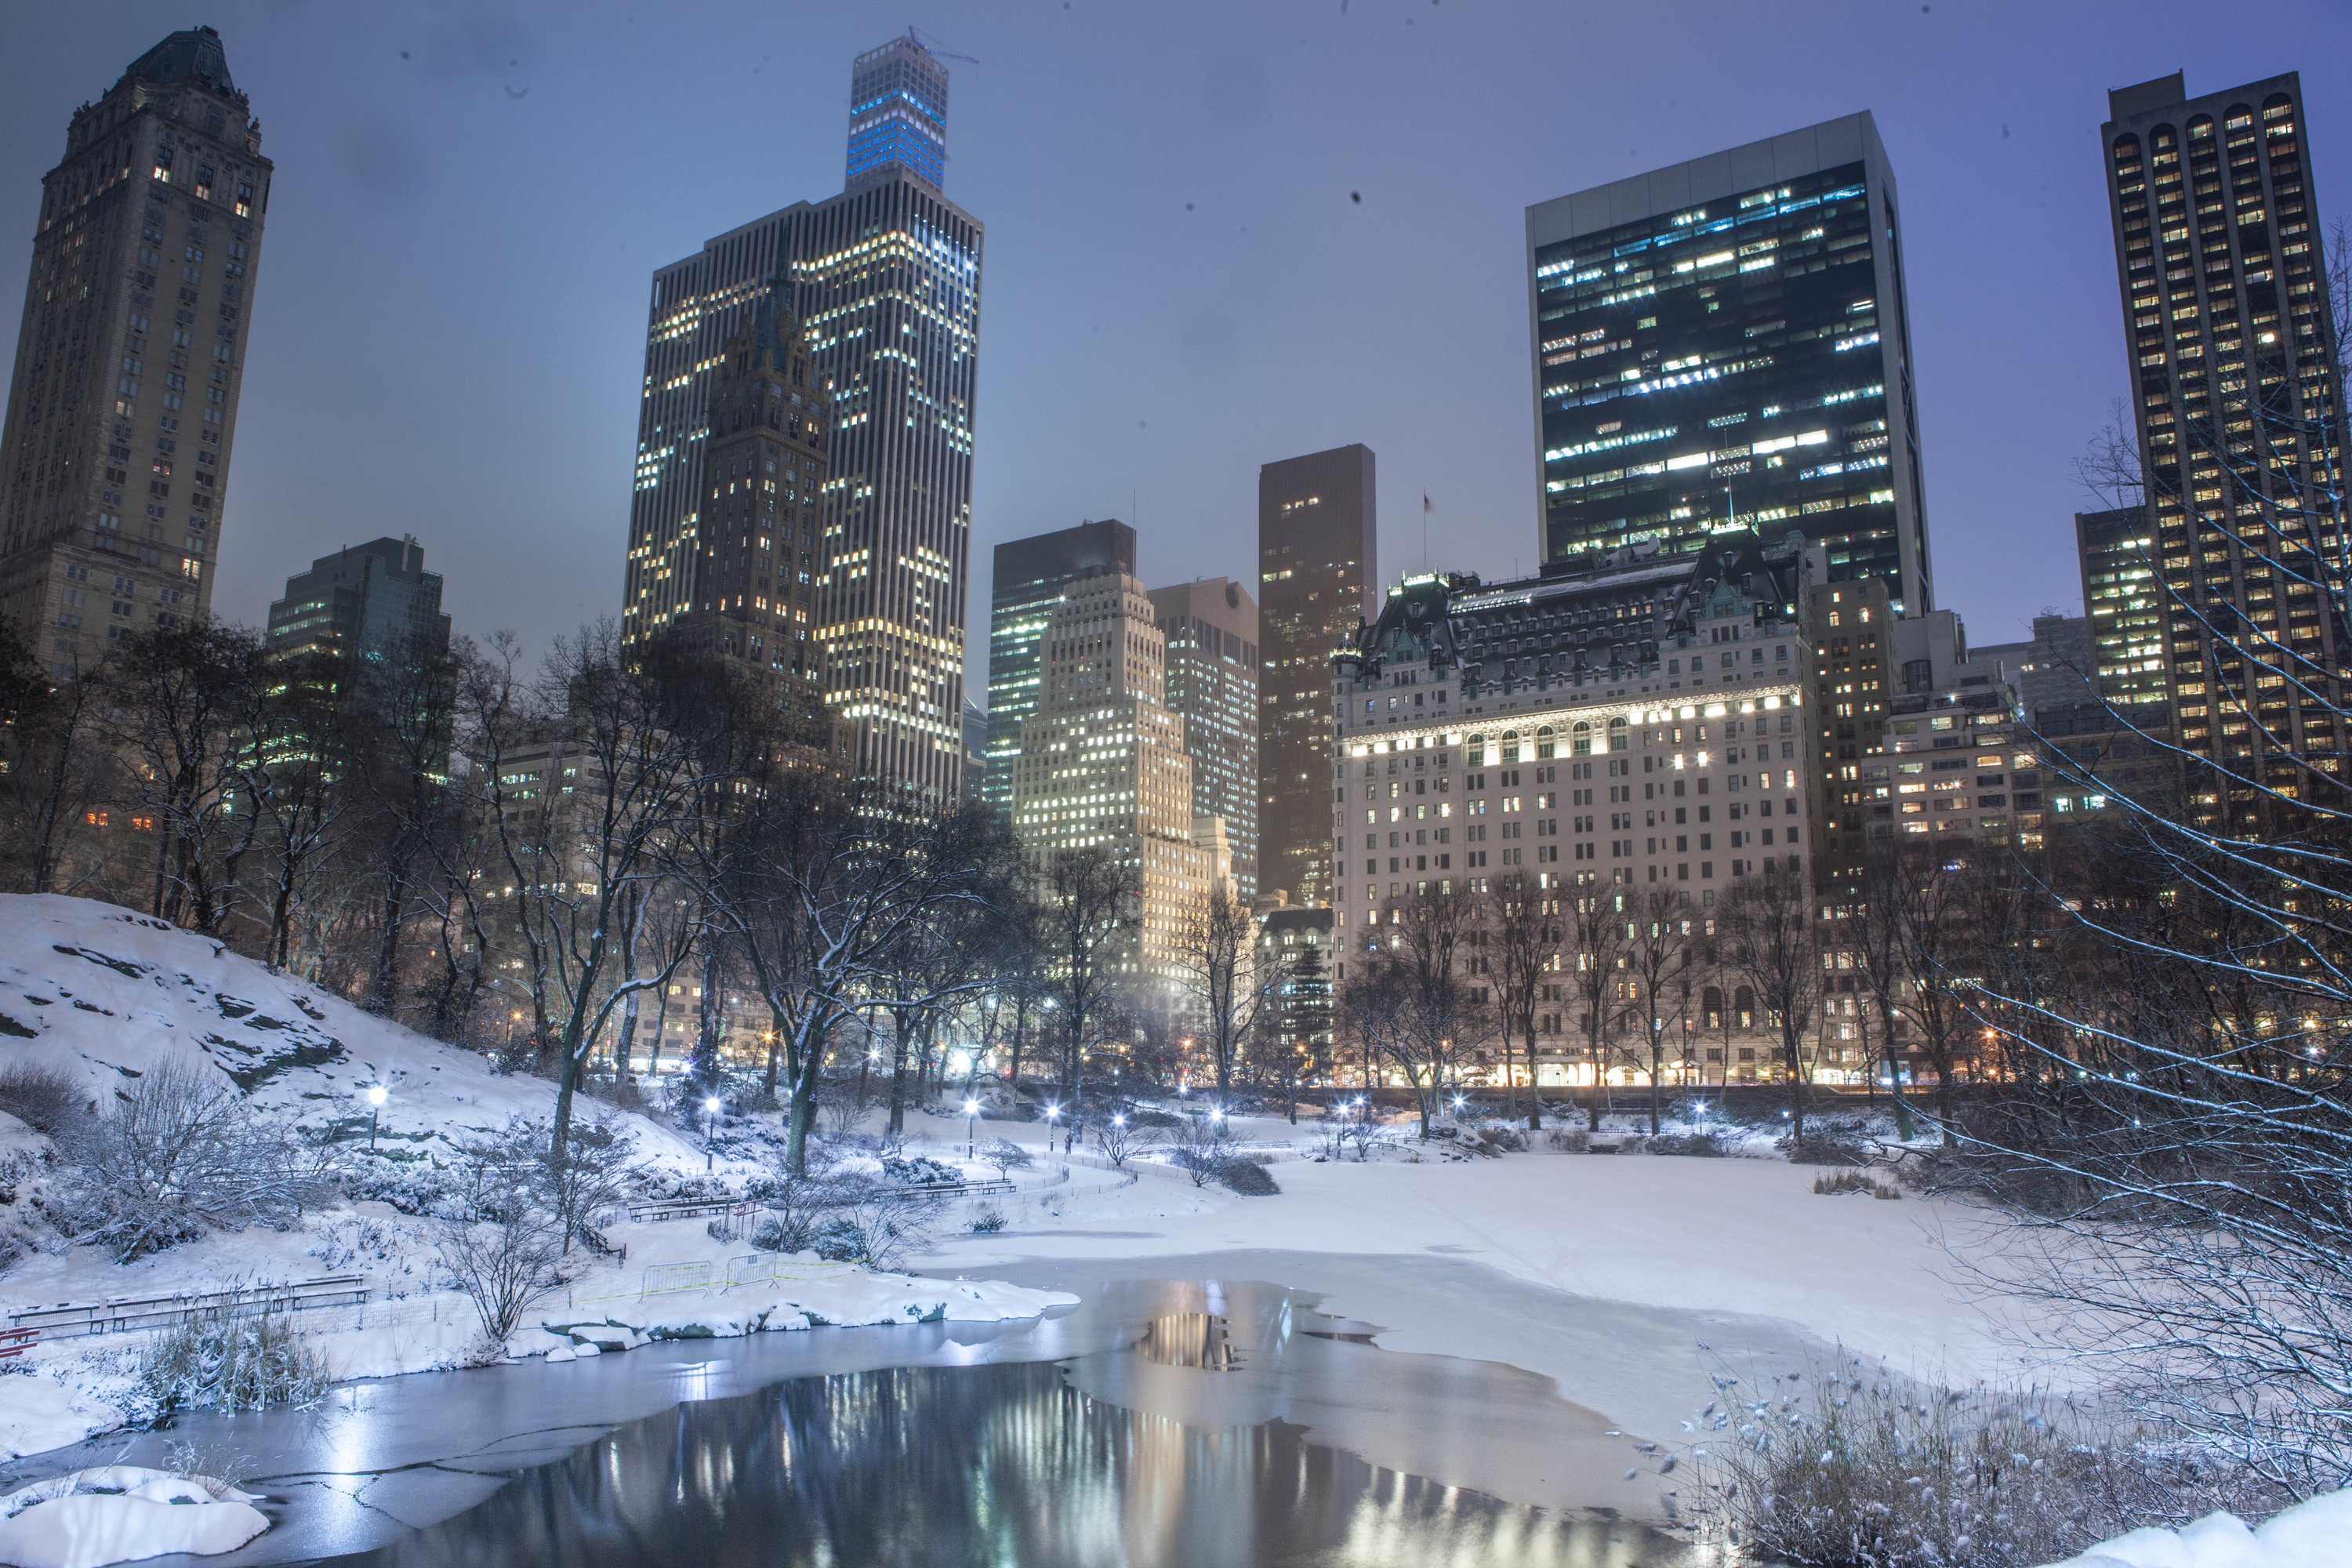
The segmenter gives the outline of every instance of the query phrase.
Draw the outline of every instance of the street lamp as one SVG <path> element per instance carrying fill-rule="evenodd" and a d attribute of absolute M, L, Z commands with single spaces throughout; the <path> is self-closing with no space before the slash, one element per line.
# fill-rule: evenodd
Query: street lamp
<path fill-rule="evenodd" d="M 1057 1102 L 1048 1104 L 1045 1111 L 1050 1126 L 1057 1126 L 1063 1110 Z M 1066 1143 L 1064 1152 L 1066 1167 L 1067 1163 L 1068 1149 Z M 1049 1131 L 1049 1153 L 1052 1134 Z"/>
<path fill-rule="evenodd" d="M 980 1107 L 976 1098 L 967 1098 L 963 1102 L 962 1109 L 968 1119 L 968 1159 L 976 1160 L 976 1119 Z"/>
<path fill-rule="evenodd" d="M 366 1092 L 366 1098 L 371 1107 L 371 1136 L 370 1148 L 372 1152 L 375 1150 L 380 1111 L 388 1100 L 388 1090 L 385 1085 L 380 1083 L 370 1086 Z"/>
<path fill-rule="evenodd" d="M 717 1096 L 707 1096 L 703 1102 L 706 1117 L 706 1171 L 708 1174 L 713 1168 L 712 1135 L 715 1125 L 715 1118 L 721 1106 L 721 1100 Z"/>

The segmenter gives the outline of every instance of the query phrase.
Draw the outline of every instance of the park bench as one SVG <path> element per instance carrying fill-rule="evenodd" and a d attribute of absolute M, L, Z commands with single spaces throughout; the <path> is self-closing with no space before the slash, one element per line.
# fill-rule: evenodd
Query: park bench
<path fill-rule="evenodd" d="M 217 1313 L 242 1314 L 364 1304 L 370 1295 L 364 1276 L 345 1274 L 213 1290 L 110 1298 L 96 1303 L 58 1303 L 8 1311 L 10 1330 L 48 1333 L 52 1337 L 123 1332 L 175 1325 L 203 1315 Z"/>

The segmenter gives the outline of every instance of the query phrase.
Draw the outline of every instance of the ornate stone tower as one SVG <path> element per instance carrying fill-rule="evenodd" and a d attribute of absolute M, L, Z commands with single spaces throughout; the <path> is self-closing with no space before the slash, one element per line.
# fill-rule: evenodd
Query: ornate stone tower
<path fill-rule="evenodd" d="M 47 174 L 0 454 L 0 612 L 25 626 L 58 679 L 94 664 L 129 631 L 206 613 L 211 598 L 246 342 L 272 166 L 259 153 L 260 130 L 229 75 L 218 34 L 204 26 L 173 34 L 135 61 L 102 98 L 74 111 L 63 160 Z"/>

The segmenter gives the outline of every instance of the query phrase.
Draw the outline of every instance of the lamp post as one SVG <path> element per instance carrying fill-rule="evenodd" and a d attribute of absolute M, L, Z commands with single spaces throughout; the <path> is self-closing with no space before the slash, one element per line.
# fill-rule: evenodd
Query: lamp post
<path fill-rule="evenodd" d="M 707 1096 L 703 1102 L 706 1117 L 706 1173 L 710 1173 L 714 1167 L 714 1158 L 712 1139 L 716 1115 L 721 1107 L 721 1100 L 717 1096 Z"/>
<path fill-rule="evenodd" d="M 976 1098 L 967 1098 L 963 1102 L 962 1109 L 968 1119 L 968 1160 L 976 1161 L 976 1119 L 980 1107 Z"/>
<path fill-rule="evenodd" d="M 1061 1112 L 1061 1106 L 1057 1102 L 1047 1105 L 1045 1112 L 1050 1129 L 1058 1127 Z M 1067 1162 L 1067 1149 L 1066 1144 L 1064 1151 L 1066 1168 Z M 1052 1132 L 1049 1130 L 1049 1152 Z"/>
<path fill-rule="evenodd" d="M 380 1083 L 370 1086 L 366 1092 L 366 1098 L 371 1107 L 371 1133 L 370 1149 L 373 1153 L 376 1145 L 380 1110 L 388 1100 L 388 1090 L 385 1085 Z"/>

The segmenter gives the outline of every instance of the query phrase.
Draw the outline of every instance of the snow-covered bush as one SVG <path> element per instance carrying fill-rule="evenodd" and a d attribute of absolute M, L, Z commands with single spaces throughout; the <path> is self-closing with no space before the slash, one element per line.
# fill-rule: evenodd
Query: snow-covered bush
<path fill-rule="evenodd" d="M 2208 1468 L 2148 1447 L 2134 1434 L 2104 1433 L 2072 1408 L 2012 1393 L 1914 1388 L 1853 1362 L 1824 1379 L 1788 1373 L 1749 1393 L 1737 1378 L 1717 1378 L 1717 1399 L 1700 1415 L 1700 1440 L 1688 1450 L 1717 1525 L 1753 1560 L 1836 1568 L 2024 1568 L 2069 1557 L 2084 1547 L 2140 1523 L 2185 1521 L 2223 1507 L 2265 1514 L 2285 1500 L 2244 1471 Z"/>
<path fill-rule="evenodd" d="M 1901 1195 L 1898 1187 L 1880 1183 L 1874 1176 L 1852 1169 L 1846 1169 L 1816 1177 L 1812 1188 L 1813 1194 L 1831 1195 L 1855 1193 L 1864 1194 L 1877 1199 L 1899 1199 Z"/>
<path fill-rule="evenodd" d="M 863 1262 L 878 1270 L 892 1270 L 906 1255 L 922 1250 L 930 1239 L 935 1217 L 929 1201 L 911 1195 L 906 1188 L 890 1183 L 851 1180 L 838 1184 L 832 1194 L 831 1215 L 815 1226 L 812 1245 L 820 1257 L 831 1261 Z"/>
<path fill-rule="evenodd" d="M 826 1219 L 815 1226 L 812 1247 L 822 1259 L 833 1262 L 852 1262 L 861 1260 L 865 1256 L 866 1245 L 864 1232 L 855 1220 L 845 1216 L 836 1215 Z"/>
<path fill-rule="evenodd" d="M 968 1230 L 976 1234 L 992 1234 L 1003 1231 L 1009 1222 L 1002 1209 L 991 1206 L 981 1210 L 973 1215 L 968 1223 Z"/>
<path fill-rule="evenodd" d="M 234 1084 L 203 1064 L 171 1056 L 148 1073 L 68 1144 L 87 1190 L 81 1239 L 109 1247 L 122 1263 L 194 1238 L 211 1228 L 289 1224 L 335 1192 L 337 1163 L 333 1147 L 256 1111 Z"/>
<path fill-rule="evenodd" d="M 1778 1144 L 1791 1163 L 1840 1166 L 1866 1165 L 1881 1152 L 1885 1137 L 1893 1131 L 1874 1118 L 1848 1113 L 1830 1113 L 1807 1118 L 1802 1142 L 1783 1137 Z"/>
<path fill-rule="evenodd" d="M 439 1247 L 440 1262 L 479 1313 L 488 1344 L 502 1345 L 531 1306 L 565 1281 L 560 1263 L 567 1248 L 564 1230 L 549 1190 L 544 1147 L 538 1124 L 517 1120 L 498 1131 L 461 1142 L 454 1185 L 462 1207 L 444 1221 Z"/>
<path fill-rule="evenodd" d="M 36 1131 L 54 1139 L 62 1138 L 84 1125 L 89 1118 L 88 1087 L 71 1074 L 35 1065 L 16 1063 L 0 1071 L 0 1110 L 11 1114 Z"/>
<path fill-rule="evenodd" d="M 1643 1152 L 1653 1154 L 1706 1157 L 1723 1157 L 1727 1152 L 1718 1136 L 1712 1132 L 1700 1131 L 1689 1133 L 1663 1133 L 1646 1140 Z"/>
<path fill-rule="evenodd" d="M 1218 1173 L 1218 1179 L 1231 1190 L 1241 1195 L 1274 1195 L 1279 1194 L 1280 1187 L 1263 1165 L 1247 1160 L 1236 1159 L 1227 1161 Z"/>
<path fill-rule="evenodd" d="M 139 1368 L 139 1388 L 160 1415 L 183 1408 L 213 1408 L 226 1411 L 256 1410 L 279 1405 L 312 1403 L 325 1392 L 331 1381 L 322 1360 L 307 1347 L 286 1313 L 203 1313 L 155 1337 L 143 1351 Z"/>
<path fill-rule="evenodd" d="M 887 1157 L 880 1162 L 883 1173 L 891 1181 L 909 1185 L 961 1184 L 964 1179 L 961 1171 L 924 1155 L 901 1158 Z"/>

